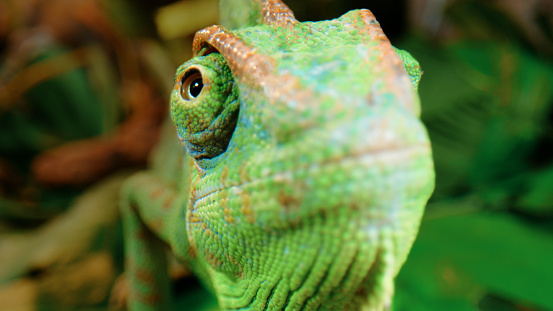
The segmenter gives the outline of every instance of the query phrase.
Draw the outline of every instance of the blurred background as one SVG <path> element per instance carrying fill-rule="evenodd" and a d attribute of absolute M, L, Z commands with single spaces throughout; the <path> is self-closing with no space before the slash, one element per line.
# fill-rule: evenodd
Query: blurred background
<path fill-rule="evenodd" d="M 176 67 L 191 56 L 191 42 L 195 30 L 218 22 L 217 0 L 170 1 L 96 0 L 0 0 L 0 305 L 2 310 L 115 310 L 124 308 L 124 284 L 116 280 L 123 268 L 122 231 L 117 207 L 119 186 L 132 172 L 145 168 L 167 110 L 168 97 Z M 370 8 L 395 46 L 410 51 L 425 70 L 420 86 L 422 117 L 431 138 L 437 175 L 436 189 L 429 203 L 414 247 L 398 278 L 394 310 L 553 310 L 553 0 L 398 0 L 388 1 L 288 0 L 299 21 L 330 19 L 356 8 Z M 215 302 L 185 270 L 173 269 L 178 304 L 183 308 L 195 306 L 197 310 L 215 310 Z"/>

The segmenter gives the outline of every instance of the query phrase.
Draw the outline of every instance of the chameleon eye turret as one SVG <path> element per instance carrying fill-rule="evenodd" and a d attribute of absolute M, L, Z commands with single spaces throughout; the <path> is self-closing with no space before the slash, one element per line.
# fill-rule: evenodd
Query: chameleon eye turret
<path fill-rule="evenodd" d="M 177 71 L 171 103 L 171 115 L 179 136 L 187 148 L 188 153 L 197 160 L 200 167 L 204 165 L 205 161 L 216 157 L 226 151 L 237 121 L 239 108 L 238 95 L 238 90 L 230 70 L 224 58 L 218 53 L 213 53 L 195 58 L 181 66 Z"/>

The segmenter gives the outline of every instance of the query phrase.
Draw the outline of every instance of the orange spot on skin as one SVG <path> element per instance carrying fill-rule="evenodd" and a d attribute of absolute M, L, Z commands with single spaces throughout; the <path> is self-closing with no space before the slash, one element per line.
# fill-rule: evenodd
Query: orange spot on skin
<path fill-rule="evenodd" d="M 222 261 L 218 258 L 217 259 L 216 255 L 210 252 L 209 249 L 206 249 L 205 254 L 205 259 L 209 265 L 216 269 L 222 265 Z"/>
<path fill-rule="evenodd" d="M 238 267 L 239 271 L 235 275 L 237 278 L 244 279 L 245 275 L 242 267 L 239 263 L 239 262 L 234 259 L 234 258 L 227 254 L 226 257 L 230 262 Z"/>
<path fill-rule="evenodd" d="M 298 206 L 299 204 L 298 200 L 296 198 L 281 191 L 278 196 L 277 199 L 277 200 L 281 205 L 287 209 L 289 209 L 292 207 Z"/>
<path fill-rule="evenodd" d="M 221 191 L 221 195 L 220 204 L 221 208 L 227 208 L 228 204 L 228 192 L 226 191 Z"/>
<path fill-rule="evenodd" d="M 251 179 L 247 172 L 247 166 L 246 162 L 243 162 L 239 169 L 239 171 L 240 181 L 243 183 L 251 181 Z"/>
<path fill-rule="evenodd" d="M 170 209 L 170 207 L 171 207 L 174 200 L 174 196 L 171 196 L 167 197 L 164 201 L 163 205 L 163 209 L 166 210 Z"/>
<path fill-rule="evenodd" d="M 232 224 L 236 223 L 234 217 L 232 217 L 229 209 L 228 208 L 228 194 L 226 191 L 222 191 L 221 193 L 220 206 L 223 210 L 225 223 L 226 222 Z"/>
<path fill-rule="evenodd" d="M 187 222 L 195 223 L 200 221 L 198 217 L 194 214 L 194 206 L 195 200 L 197 193 L 196 188 L 199 181 L 199 179 L 196 179 L 196 180 L 192 186 L 191 190 L 190 199 L 187 206 L 188 211 L 187 214 L 186 219 L 187 217 Z"/>
<path fill-rule="evenodd" d="M 251 198 L 249 194 L 247 193 L 243 193 L 241 197 L 242 199 L 242 203 L 241 212 L 245 217 L 247 222 L 252 223 L 254 223 L 255 218 L 254 217 L 253 212 L 251 208 Z"/>
<path fill-rule="evenodd" d="M 228 177 L 228 170 L 229 172 L 228 166 L 225 166 L 222 170 L 221 176 L 220 179 L 220 183 L 224 184 L 226 180 Z"/>
<path fill-rule="evenodd" d="M 223 213 L 224 211 L 224 216 L 225 222 L 232 224 L 236 223 L 234 217 L 231 216 L 230 211 L 228 208 L 224 208 Z"/>
<path fill-rule="evenodd" d="M 200 223 L 200 226 L 201 230 L 205 231 L 210 230 L 205 223 Z"/>
<path fill-rule="evenodd" d="M 159 188 L 150 193 L 150 197 L 153 199 L 156 199 L 157 198 L 164 193 L 164 189 L 163 188 Z"/>

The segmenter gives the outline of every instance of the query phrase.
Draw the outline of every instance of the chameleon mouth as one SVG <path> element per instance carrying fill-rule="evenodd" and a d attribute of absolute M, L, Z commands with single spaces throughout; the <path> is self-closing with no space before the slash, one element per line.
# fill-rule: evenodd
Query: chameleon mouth
<path fill-rule="evenodd" d="M 298 182 L 296 176 L 300 175 L 311 176 L 317 176 L 331 168 L 336 168 L 357 167 L 361 170 L 368 167 L 378 167 L 379 170 L 386 170 L 386 168 L 400 169 L 399 166 L 412 164 L 413 159 L 431 159 L 430 145 L 428 141 L 408 146 L 392 146 L 377 148 L 371 147 L 338 157 L 329 158 L 315 165 L 311 164 L 300 165 L 288 170 L 278 172 L 255 179 L 228 184 L 223 186 L 207 188 L 200 190 L 194 190 L 194 194 L 191 199 L 193 214 L 197 209 L 199 204 L 204 204 L 212 202 L 211 196 L 215 195 L 225 190 L 229 190 L 234 188 L 241 193 L 249 190 L 246 188 L 255 188 L 256 185 L 265 183 L 271 181 L 276 181 L 279 183 L 289 183 L 293 184 Z M 432 161 L 425 161 L 425 165 L 419 165 L 419 169 L 415 171 L 415 175 L 419 171 L 431 171 L 432 165 Z M 347 183 L 352 181 L 344 181 Z"/>
<path fill-rule="evenodd" d="M 214 209 L 213 202 L 220 202 L 218 196 L 239 197 L 251 197 L 252 210 L 265 204 L 264 200 L 273 200 L 272 204 L 287 205 L 292 210 L 302 208 L 309 205 L 315 208 L 327 206 L 332 203 L 325 202 L 326 192 L 335 196 L 331 200 L 346 196 L 357 197 L 364 202 L 380 196 L 379 191 L 388 193 L 393 196 L 390 189 L 399 192 L 411 191 L 415 193 L 433 183 L 433 168 L 430 144 L 425 130 L 418 118 L 405 109 L 391 109 L 384 107 L 374 113 L 352 120 L 326 124 L 325 126 L 312 128 L 281 145 L 260 149 L 246 159 L 238 153 L 230 152 L 220 166 L 207 177 L 199 178 L 192 187 L 189 210 L 193 214 L 198 210 Z M 232 206 L 247 205 L 248 198 L 243 202 L 236 201 Z M 419 174 L 420 181 L 411 178 L 410 174 Z M 232 168 L 228 168 L 226 163 L 239 163 Z"/>

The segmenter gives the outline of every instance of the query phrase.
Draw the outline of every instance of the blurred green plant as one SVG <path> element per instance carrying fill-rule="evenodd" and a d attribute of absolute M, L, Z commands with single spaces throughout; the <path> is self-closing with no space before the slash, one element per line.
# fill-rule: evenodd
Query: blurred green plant
<path fill-rule="evenodd" d="M 528 42 L 507 15 L 490 8 L 490 4 L 476 1 L 454 1 L 445 14 L 456 35 L 436 45 L 421 37 L 413 37 L 400 43 L 400 47 L 410 51 L 420 62 L 425 72 L 420 85 L 420 94 L 423 107 L 422 119 L 426 124 L 432 144 L 437 175 L 435 192 L 430 201 L 416 242 L 406 264 L 398 276 L 394 310 L 553 310 L 553 150 L 553 62 Z"/>
<path fill-rule="evenodd" d="M 144 166 L 165 114 L 165 103 L 175 67 L 156 41 L 149 39 L 132 39 L 113 25 L 98 0 L 9 0 L 0 2 L 0 302 L 3 310 L 68 310 L 101 306 L 105 309 L 112 285 L 122 265 L 117 199 L 120 186 L 131 171 L 116 173 L 123 167 Z"/>

